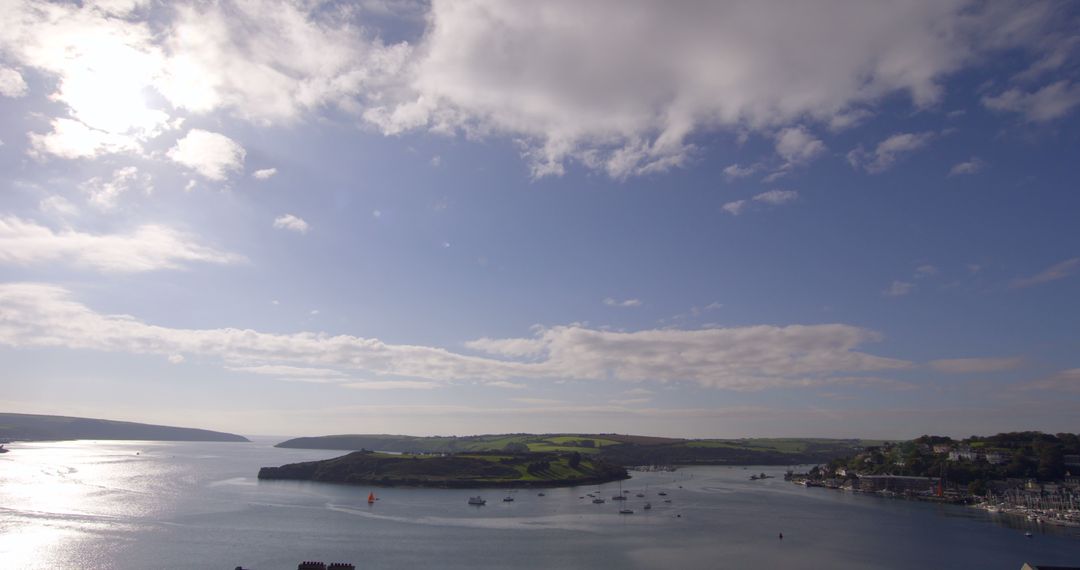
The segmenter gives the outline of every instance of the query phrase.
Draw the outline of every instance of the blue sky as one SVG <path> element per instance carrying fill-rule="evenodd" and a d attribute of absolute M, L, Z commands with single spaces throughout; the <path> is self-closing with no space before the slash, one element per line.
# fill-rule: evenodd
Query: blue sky
<path fill-rule="evenodd" d="M 1018 429 L 1075 430 L 1080 411 L 1080 259 L 1078 11 L 1069 3 L 885 3 L 826 1 L 782 6 L 754 2 L 672 7 L 643 2 L 453 3 L 150 2 L 113 0 L 81 3 L 4 2 L 0 49 L 0 310 L 1 406 L 5 411 L 96 416 L 266 434 L 611 431 L 699 437 L 964 435 Z"/>

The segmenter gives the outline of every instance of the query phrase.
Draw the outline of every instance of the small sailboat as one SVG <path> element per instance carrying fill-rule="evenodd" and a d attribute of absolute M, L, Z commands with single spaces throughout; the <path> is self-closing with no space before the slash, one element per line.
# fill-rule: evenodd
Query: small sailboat
<path fill-rule="evenodd" d="M 619 486 L 620 490 L 619 494 L 616 495 L 611 497 L 612 501 L 613 500 L 623 501 L 627 499 L 624 493 L 625 493 L 622 489 L 622 483 L 620 480 Z"/>
<path fill-rule="evenodd" d="M 644 506 L 643 507 L 644 510 L 651 510 L 652 508 L 652 506 L 650 502 L 646 502 Z"/>
<path fill-rule="evenodd" d="M 373 492 L 369 492 L 369 495 L 367 501 L 369 505 L 375 503 L 377 499 L 376 498 Z"/>

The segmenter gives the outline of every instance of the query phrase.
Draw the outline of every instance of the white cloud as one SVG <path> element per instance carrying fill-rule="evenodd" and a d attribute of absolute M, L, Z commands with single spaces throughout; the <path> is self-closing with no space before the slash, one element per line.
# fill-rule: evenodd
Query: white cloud
<path fill-rule="evenodd" d="M 88 234 L 69 229 L 57 231 L 31 221 L 12 216 L 0 217 L 0 263 L 27 265 L 42 263 L 64 262 L 105 272 L 128 273 L 168 269 L 179 269 L 192 262 L 226 264 L 241 261 L 242 257 L 199 244 L 190 236 L 165 226 L 150 224 L 142 225 L 125 234 Z"/>
<path fill-rule="evenodd" d="M 888 288 L 881 292 L 883 295 L 889 297 L 898 297 L 907 295 L 912 292 L 915 286 L 913 283 L 901 281 L 893 281 Z"/>
<path fill-rule="evenodd" d="M 644 404 L 652 401 L 652 398 L 629 398 L 627 399 L 615 399 L 608 401 L 612 404 L 623 406 L 636 406 Z"/>
<path fill-rule="evenodd" d="M 172 160 L 194 170 L 210 180 L 223 181 L 233 172 L 242 170 L 246 152 L 243 147 L 227 136 L 199 129 L 191 129 L 186 136 L 178 140 L 175 146 L 166 155 Z"/>
<path fill-rule="evenodd" d="M 286 214 L 276 218 L 273 222 L 273 227 L 277 229 L 284 229 L 303 234 L 305 234 L 309 231 L 310 227 L 308 223 L 302 219 L 292 214 Z"/>
<path fill-rule="evenodd" d="M 45 135 L 38 135 L 38 152 L 63 151 L 51 153 L 68 158 L 141 149 L 141 143 L 161 133 L 167 126 L 169 115 L 162 110 L 149 108 L 146 91 L 160 70 L 161 52 L 154 44 L 155 35 L 145 23 L 115 17 L 89 2 L 85 6 L 28 1 L 6 4 L 4 30 L 0 32 L 0 49 L 25 67 L 36 69 L 56 78 L 56 90 L 49 97 L 66 108 L 65 116 L 53 117 L 53 131 Z M 63 124 L 62 119 L 75 124 Z"/>
<path fill-rule="evenodd" d="M 225 366 L 226 369 L 235 372 L 271 376 L 278 380 L 290 382 L 298 382 L 314 384 L 338 384 L 350 381 L 349 376 L 337 370 L 323 368 L 280 365 L 250 365 L 248 366 Z"/>
<path fill-rule="evenodd" d="M 341 385 L 347 388 L 361 390 L 428 390 L 440 387 L 440 384 L 434 382 L 420 381 L 367 381 L 363 382 L 352 382 Z"/>
<path fill-rule="evenodd" d="M 621 307 L 625 308 L 632 307 L 639 307 L 643 303 L 638 299 L 634 298 L 630 298 L 623 300 L 618 300 L 612 297 L 608 297 L 602 300 L 604 305 L 615 307 Z"/>
<path fill-rule="evenodd" d="M 690 381 L 706 386 L 735 389 L 825 385 L 847 380 L 834 374 L 910 368 L 910 362 L 870 355 L 856 350 L 857 346 L 880 339 L 876 333 L 843 324 L 739 327 L 696 330 L 645 330 L 634 332 L 599 331 L 571 325 L 541 329 L 530 339 L 482 339 L 469 345 L 506 357 L 521 354 L 523 344 L 531 343 L 538 360 L 526 362 L 467 356 L 434 347 L 386 344 L 378 339 L 308 333 L 276 334 L 244 329 L 181 329 L 147 324 L 132 316 L 100 314 L 73 300 L 65 288 L 42 284 L 10 283 L 0 285 L 0 344 L 19 347 L 56 347 L 142 354 L 184 354 L 221 358 L 226 365 L 237 367 L 283 366 L 320 368 L 373 374 L 394 382 L 400 379 L 431 381 L 478 381 L 494 387 L 522 388 L 521 379 L 559 379 L 645 381 Z"/>
<path fill-rule="evenodd" d="M 747 177 L 752 175 L 760 169 L 760 165 L 756 164 L 744 167 L 736 163 L 724 168 L 723 172 L 728 180 L 732 180 Z"/>
<path fill-rule="evenodd" d="M 880 173 L 888 169 L 902 156 L 926 146 L 935 136 L 933 132 L 924 132 L 920 133 L 900 133 L 892 135 L 879 143 L 873 152 L 867 152 L 860 146 L 848 153 L 847 158 L 853 168 L 861 168 L 872 174 Z"/>
<path fill-rule="evenodd" d="M 815 137 L 811 133 L 801 126 L 782 129 L 776 137 L 775 146 L 776 151 L 785 162 L 785 167 L 790 166 L 805 164 L 822 155 L 827 149 L 823 142 Z"/>
<path fill-rule="evenodd" d="M 179 354 L 172 354 L 167 357 L 168 362 L 175 365 L 183 363 L 187 359 L 183 355 Z"/>
<path fill-rule="evenodd" d="M 78 216 L 79 212 L 78 207 L 62 196 L 54 195 L 42 199 L 38 207 L 43 213 L 52 217 L 61 219 Z"/>
<path fill-rule="evenodd" d="M 971 159 L 956 164 L 950 169 L 949 176 L 953 176 L 969 174 L 974 174 L 982 170 L 985 166 L 985 162 L 977 157 L 972 157 Z"/>
<path fill-rule="evenodd" d="M 836 132 L 856 127 L 874 115 L 867 109 L 853 109 L 847 112 L 843 112 L 835 115 L 829 119 L 828 124 L 830 130 Z"/>
<path fill-rule="evenodd" d="M 942 100 L 941 80 L 992 53 L 1020 47 L 1049 62 L 1068 38 L 1051 41 L 1046 32 L 1057 16 L 1053 6 L 972 2 L 856 3 L 840 0 L 779 5 L 748 0 L 666 6 L 640 0 L 557 1 L 530 3 L 436 1 L 404 10 L 411 16 L 424 9 L 426 26 L 413 43 L 384 44 L 366 18 L 372 10 L 284 0 L 178 4 L 160 10 L 141 0 L 53 3 L 30 0 L 8 4 L 0 44 L 12 65 L 56 78 L 53 99 L 64 107 L 62 117 L 84 126 L 81 142 L 62 141 L 73 129 L 41 135 L 39 152 L 62 148 L 71 157 L 140 149 L 147 141 L 176 126 L 173 115 L 226 111 L 258 124 L 292 122 L 331 107 L 354 113 L 389 135 L 419 129 L 471 136 L 507 136 L 519 142 L 535 176 L 561 174 L 569 161 L 619 177 L 659 172 L 685 164 L 696 155 L 691 136 L 706 131 L 770 134 L 817 124 L 842 130 L 867 119 L 886 96 L 907 95 L 918 109 Z M 1075 86 L 1053 84 L 1033 93 L 1003 93 L 987 103 L 1045 118 L 1059 115 L 1070 108 Z M 809 160 L 821 152 L 816 145 L 789 147 L 778 141 L 781 152 L 795 160 Z M 95 146 L 84 141 L 88 132 L 103 140 Z M 169 105 L 155 104 L 159 94 Z"/>
<path fill-rule="evenodd" d="M 285 1 L 235 3 L 227 6 L 211 3 L 176 6 L 174 19 L 164 35 L 164 43 L 170 55 L 163 63 L 163 72 L 155 85 L 173 105 L 190 111 L 203 113 L 226 108 L 239 116 L 258 122 L 290 122 L 298 119 L 302 113 L 331 105 L 355 112 L 367 96 L 379 98 L 381 89 L 400 72 L 412 49 L 406 44 L 388 46 L 366 34 L 365 22 L 353 19 L 355 12 Z"/>
<path fill-rule="evenodd" d="M 29 133 L 30 147 L 29 153 L 36 158 L 44 158 L 48 155 L 69 159 L 92 158 L 105 154 L 141 151 L 141 144 L 131 137 L 90 128 L 81 122 L 63 118 L 51 120 L 52 130 L 45 134 Z"/>
<path fill-rule="evenodd" d="M 755 203 L 777 206 L 789 203 L 797 199 L 798 195 L 798 191 L 776 190 L 770 190 L 757 194 L 748 200 L 744 199 L 728 202 L 722 206 L 722 210 L 732 215 L 738 215 L 744 212 L 746 208 Z"/>
<path fill-rule="evenodd" d="M 775 190 L 771 190 L 759 194 L 753 197 L 753 200 L 773 205 L 782 205 L 798 199 L 798 191 Z"/>
<path fill-rule="evenodd" d="M 1068 277 L 1075 273 L 1080 267 L 1080 258 L 1071 258 L 1054 265 L 1035 275 L 1024 278 L 1017 278 L 1010 283 L 1010 288 L 1024 288 L 1033 286 Z"/>
<path fill-rule="evenodd" d="M 625 391 L 624 394 L 631 396 L 650 396 L 654 394 L 654 391 L 638 387 L 640 388 L 635 388 Z"/>
<path fill-rule="evenodd" d="M 722 207 L 723 210 L 733 215 L 739 215 L 748 203 L 748 200 L 735 200 L 737 201 L 726 202 Z"/>
<path fill-rule="evenodd" d="M 917 277 L 927 277 L 935 275 L 939 273 L 938 267 L 930 264 L 924 264 L 917 267 L 915 271 Z"/>
<path fill-rule="evenodd" d="M 28 91 L 28 87 L 20 73 L 16 70 L 8 67 L 0 66 L 0 95 L 12 98 L 16 98 L 24 96 Z"/>
<path fill-rule="evenodd" d="M 989 109 L 996 111 L 1007 111 L 1023 114 L 1027 120 L 1037 122 L 1045 122 L 1063 117 L 1070 113 L 1080 102 L 1080 84 L 1076 84 L 1066 80 L 1061 80 L 1045 86 L 1033 92 L 1028 92 L 1018 88 L 1012 88 L 1003 92 L 996 96 L 984 96 L 982 100 L 983 105 Z"/>
<path fill-rule="evenodd" d="M 1023 386 L 1023 388 L 1030 389 L 1059 391 L 1080 393 L 1080 368 L 1069 369 L 1063 370 L 1049 377 L 1031 382 Z"/>
<path fill-rule="evenodd" d="M 506 389 L 517 390 L 525 389 L 527 386 L 522 383 L 518 383 L 507 381 L 499 380 L 501 381 L 493 381 L 486 384 L 488 386 Z"/>
<path fill-rule="evenodd" d="M 347 375 L 337 370 L 322 368 L 290 366 L 286 365 L 255 365 L 253 366 L 226 366 L 226 369 L 231 371 L 236 372 L 285 377 L 324 378 L 347 378 Z"/>
<path fill-rule="evenodd" d="M 427 31 L 414 52 L 405 82 L 389 101 L 372 103 L 363 116 L 389 134 L 421 128 L 445 132 L 459 130 L 471 134 L 505 134 L 521 140 L 535 176 L 561 174 L 568 159 L 617 177 L 661 171 L 684 163 L 695 151 L 686 138 L 695 131 L 722 128 L 770 131 L 810 119 L 841 129 L 866 118 L 877 101 L 896 92 L 909 95 L 917 107 L 928 106 L 942 99 L 940 80 L 985 52 L 1017 46 L 1032 47 L 1039 43 L 1041 26 L 1050 20 L 1049 9 L 967 3 L 857 3 L 834 1 L 777 5 L 752 1 L 681 4 L 677 7 L 636 1 L 578 2 L 569 0 L 527 4 L 479 1 L 432 3 Z M 790 158 L 807 161 L 821 152 L 819 145 L 790 146 Z"/>
<path fill-rule="evenodd" d="M 277 172 L 277 168 L 269 168 L 265 169 L 260 169 L 253 172 L 252 175 L 255 178 L 261 180 L 266 180 L 274 176 Z"/>
<path fill-rule="evenodd" d="M 629 381 L 659 380 L 663 381 L 690 380 L 706 386 L 748 389 L 792 384 L 817 385 L 828 382 L 827 375 L 840 370 L 880 370 L 906 368 L 911 365 L 903 361 L 872 356 L 854 351 L 855 346 L 880 338 L 875 333 L 845 325 L 794 325 L 785 327 L 759 326 L 692 330 L 660 329 L 625 332 L 601 331 L 575 326 L 562 326 L 543 329 L 531 339 L 481 339 L 493 355 L 509 356 L 500 349 L 510 346 L 515 353 L 527 352 L 523 347 L 524 342 L 532 342 L 531 354 L 547 356 L 538 362 L 526 364 L 542 369 L 558 370 L 557 375 L 569 378 L 592 379 L 614 378 Z"/>
<path fill-rule="evenodd" d="M 114 170 L 111 179 L 93 178 L 80 185 L 81 189 L 88 194 L 88 199 L 90 203 L 103 210 L 110 210 L 114 208 L 120 195 L 132 189 L 136 184 L 141 186 L 148 193 L 152 190 L 149 173 L 140 175 L 136 167 L 132 166 Z"/>
<path fill-rule="evenodd" d="M 987 373 L 1015 369 L 1024 363 L 1023 358 L 1017 357 L 1009 358 L 964 358 L 932 360 L 928 363 L 931 368 L 942 372 L 962 374 L 975 373 Z"/>

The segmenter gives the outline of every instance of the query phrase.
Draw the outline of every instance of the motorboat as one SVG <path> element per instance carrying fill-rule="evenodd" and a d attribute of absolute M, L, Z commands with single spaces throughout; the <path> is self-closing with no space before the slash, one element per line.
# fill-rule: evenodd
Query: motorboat
<path fill-rule="evenodd" d="M 486 504 L 486 500 L 479 496 L 471 496 L 468 500 L 468 505 L 482 506 Z"/>

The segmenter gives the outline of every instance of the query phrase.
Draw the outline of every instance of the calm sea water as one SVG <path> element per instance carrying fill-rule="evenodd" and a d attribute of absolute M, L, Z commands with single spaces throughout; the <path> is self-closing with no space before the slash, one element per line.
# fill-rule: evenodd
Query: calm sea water
<path fill-rule="evenodd" d="M 546 498 L 522 489 L 511 503 L 503 503 L 504 491 L 483 490 L 489 504 L 478 508 L 465 505 L 469 490 L 373 489 L 303 482 L 258 482 L 258 467 L 337 456 L 340 452 L 274 449 L 267 443 L 62 442 L 11 445 L 12 452 L 0 457 L 0 568 L 82 569 L 215 568 L 294 569 L 300 560 L 349 561 L 364 569 L 441 568 L 893 568 L 995 568 L 1016 570 L 1025 562 L 1080 565 L 1080 534 L 1074 529 L 1044 528 L 970 508 L 934 505 L 798 487 L 777 479 L 749 482 L 749 474 L 764 471 L 779 475 L 779 468 L 701 467 L 670 473 L 637 474 L 622 486 L 632 492 L 628 505 L 636 514 L 618 515 L 619 501 L 598 505 L 579 498 L 597 487 L 546 490 Z M 632 496 L 645 489 L 654 509 L 642 511 L 643 499 Z M 606 499 L 620 491 L 617 483 L 600 488 Z M 372 507 L 365 502 L 370 489 L 380 498 Z M 666 490 L 672 503 L 663 503 L 658 491 Z"/>

